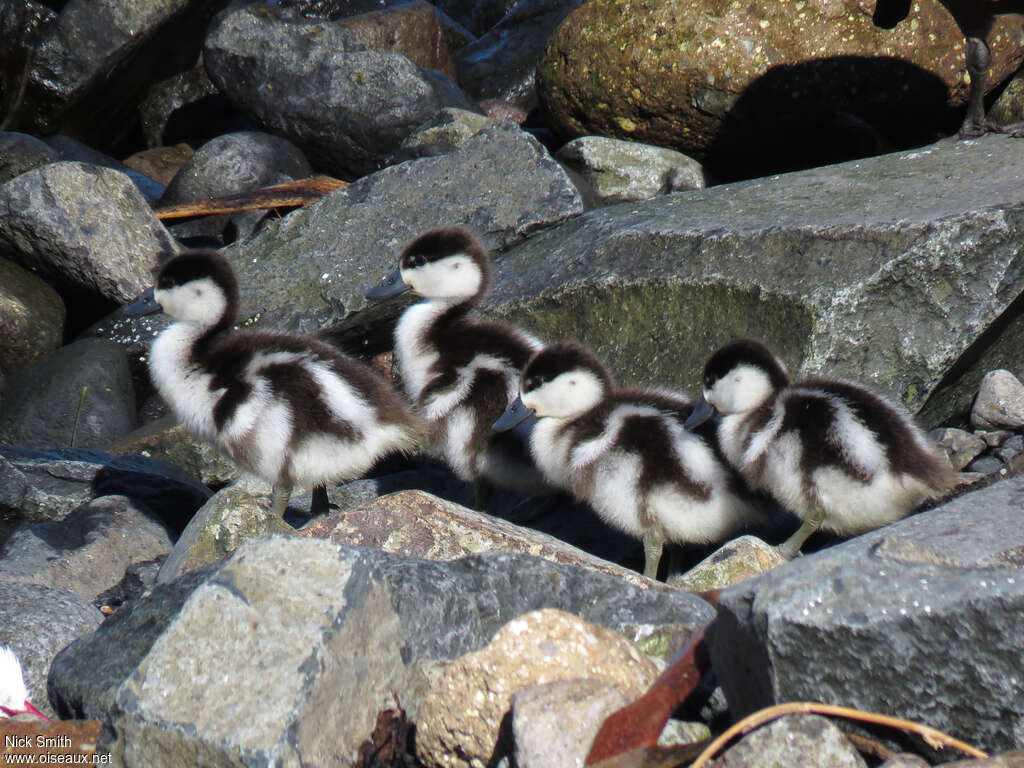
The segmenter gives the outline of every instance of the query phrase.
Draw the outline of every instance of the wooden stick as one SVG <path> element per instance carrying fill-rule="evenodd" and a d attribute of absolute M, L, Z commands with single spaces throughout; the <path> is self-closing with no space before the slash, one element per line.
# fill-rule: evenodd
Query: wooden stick
<path fill-rule="evenodd" d="M 194 216 L 237 212 L 270 208 L 304 206 L 318 201 L 328 193 L 350 185 L 346 182 L 326 176 L 317 176 L 248 192 L 200 201 L 175 205 L 158 209 L 154 212 L 160 220 L 178 219 Z"/>

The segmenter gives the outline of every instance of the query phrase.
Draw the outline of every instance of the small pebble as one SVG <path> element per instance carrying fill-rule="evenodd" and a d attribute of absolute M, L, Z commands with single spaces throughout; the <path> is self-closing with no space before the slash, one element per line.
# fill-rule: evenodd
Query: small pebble
<path fill-rule="evenodd" d="M 999 369 L 987 373 L 982 379 L 976 399 L 971 412 L 971 425 L 979 429 L 998 429 L 1002 428 L 1017 429 L 1024 425 L 1024 384 L 1012 373 L 1004 369 Z"/>

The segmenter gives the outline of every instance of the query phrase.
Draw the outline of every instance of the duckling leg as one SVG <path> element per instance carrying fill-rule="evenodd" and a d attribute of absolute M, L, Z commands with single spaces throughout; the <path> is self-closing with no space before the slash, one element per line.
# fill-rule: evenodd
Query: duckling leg
<path fill-rule="evenodd" d="M 272 505 L 270 515 L 283 518 L 292 490 L 291 486 L 274 484 L 272 492 Z"/>
<path fill-rule="evenodd" d="M 318 485 L 313 487 L 311 495 L 310 514 L 310 518 L 315 517 L 329 513 L 330 509 L 330 503 L 326 487 L 322 485 Z"/>
<path fill-rule="evenodd" d="M 806 539 L 820 527 L 824 519 L 825 513 L 823 508 L 818 507 L 814 509 L 810 516 L 805 520 L 793 535 L 783 543 L 776 547 L 776 551 L 785 559 L 790 560 L 798 554 Z"/>
<path fill-rule="evenodd" d="M 644 576 L 653 580 L 657 579 L 658 570 L 663 549 L 666 538 L 660 531 L 649 530 L 642 536 L 645 558 Z"/>

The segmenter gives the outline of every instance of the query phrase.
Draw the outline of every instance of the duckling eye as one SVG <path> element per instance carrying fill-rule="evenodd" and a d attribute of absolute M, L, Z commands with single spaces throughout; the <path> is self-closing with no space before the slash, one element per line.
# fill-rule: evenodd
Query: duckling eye
<path fill-rule="evenodd" d="M 417 267 L 423 266 L 426 262 L 426 257 L 421 254 L 416 254 L 411 257 L 412 266 Z"/>

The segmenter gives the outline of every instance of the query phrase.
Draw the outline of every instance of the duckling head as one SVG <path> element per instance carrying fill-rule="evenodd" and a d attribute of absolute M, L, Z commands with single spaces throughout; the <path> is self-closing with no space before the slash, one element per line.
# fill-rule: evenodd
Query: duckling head
<path fill-rule="evenodd" d="M 159 269 L 154 288 L 124 310 L 126 315 L 134 316 L 163 312 L 174 320 L 200 327 L 217 329 L 229 327 L 236 317 L 239 298 L 239 290 L 237 280 L 227 259 L 214 251 L 188 251 L 169 258 Z"/>
<path fill-rule="evenodd" d="M 686 423 L 687 429 L 694 429 L 716 413 L 724 415 L 748 413 L 758 408 L 789 384 L 789 376 L 785 366 L 766 345 L 756 339 L 740 339 L 723 346 L 708 359 L 703 372 L 703 396 Z"/>
<path fill-rule="evenodd" d="M 25 713 L 33 714 L 44 719 L 49 719 L 31 704 L 28 699 L 28 694 L 19 660 L 13 650 L 0 645 L 0 718 L 13 716 Z"/>
<path fill-rule="evenodd" d="M 581 415 L 597 405 L 614 386 L 611 376 L 601 362 L 582 345 L 568 342 L 551 345 L 535 353 L 524 368 L 521 376 L 520 397 L 509 406 L 493 427 L 497 432 L 509 429 L 531 415 L 561 419 L 570 419 Z"/>
<path fill-rule="evenodd" d="M 459 302 L 482 297 L 489 285 L 490 269 L 488 256 L 484 247 L 472 233 L 462 227 L 444 227 L 430 230 L 420 235 L 408 244 L 401 255 L 398 269 L 386 277 L 382 285 L 370 289 L 366 295 L 371 299 L 388 298 L 410 289 L 425 298 Z"/>

